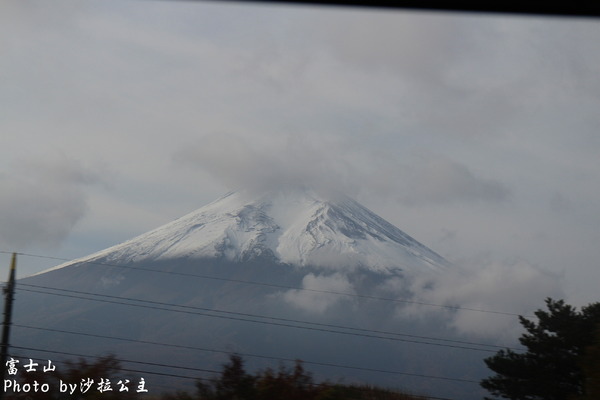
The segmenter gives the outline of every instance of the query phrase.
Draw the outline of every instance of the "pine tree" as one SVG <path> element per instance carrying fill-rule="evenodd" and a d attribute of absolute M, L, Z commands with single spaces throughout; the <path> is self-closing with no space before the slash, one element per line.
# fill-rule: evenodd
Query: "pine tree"
<path fill-rule="evenodd" d="M 255 384 L 256 378 L 245 371 L 243 359 L 238 355 L 234 354 L 230 356 L 229 363 L 224 365 L 220 377 L 215 381 L 208 384 L 198 381 L 196 385 L 199 399 L 204 400 L 254 400 L 256 396 Z"/>
<path fill-rule="evenodd" d="M 500 351 L 495 355 L 484 360 L 486 364 L 496 375 L 482 380 L 481 385 L 493 395 L 512 400 L 568 400 L 578 396 L 584 396 L 586 389 L 584 371 L 582 364 L 587 348 L 594 343 L 596 330 L 600 323 L 600 303 L 594 303 L 582 308 L 580 312 L 562 300 L 555 301 L 549 298 L 546 302 L 548 311 L 538 310 L 535 314 L 538 321 L 533 321 L 520 316 L 520 322 L 527 332 L 520 337 L 520 342 L 528 350 L 524 353 L 517 353 L 509 349 Z"/>
<path fill-rule="evenodd" d="M 586 348 L 585 353 L 581 361 L 581 366 L 584 376 L 584 395 L 575 397 L 574 400 L 595 400 L 600 399 L 600 327 L 598 327 L 594 343 Z"/>

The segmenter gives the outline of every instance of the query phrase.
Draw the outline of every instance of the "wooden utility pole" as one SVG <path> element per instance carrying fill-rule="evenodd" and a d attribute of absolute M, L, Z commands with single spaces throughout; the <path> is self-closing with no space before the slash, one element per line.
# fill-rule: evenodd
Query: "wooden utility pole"
<path fill-rule="evenodd" d="M 14 298 L 15 281 L 16 259 L 16 253 L 13 253 L 12 256 L 8 282 L 4 290 L 5 297 L 4 318 L 2 334 L 2 339 L 0 351 L 0 364 L 2 381 L 3 383 L 4 379 L 8 354 L 10 329 L 12 313 L 12 305 Z M 0 390 L 0 400 L 4 397 L 4 391 Z"/>

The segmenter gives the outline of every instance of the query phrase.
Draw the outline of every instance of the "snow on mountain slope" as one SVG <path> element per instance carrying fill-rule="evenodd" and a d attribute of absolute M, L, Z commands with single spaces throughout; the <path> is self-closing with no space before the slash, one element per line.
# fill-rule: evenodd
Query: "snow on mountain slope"
<path fill-rule="evenodd" d="M 449 264 L 437 254 L 347 196 L 337 195 L 331 200 L 309 189 L 288 189 L 258 194 L 243 191 L 231 193 L 179 219 L 125 242 L 89 256 L 76 262 L 99 260 L 124 264 L 143 261 L 154 261 L 177 258 L 224 258 L 230 261 L 245 261 L 259 256 L 272 258 L 279 262 L 300 266 L 313 266 L 334 269 L 366 268 L 373 271 L 386 272 L 418 270 L 439 271 Z M 70 263 L 53 268 L 62 268 Z"/>
<path fill-rule="evenodd" d="M 419 344 L 395 335 L 361 335 L 356 331 L 392 332 L 415 337 L 419 335 L 444 337 L 453 338 L 454 332 L 445 328 L 446 315 L 423 318 L 403 311 L 415 292 L 425 287 L 421 282 L 445 276 L 437 273 L 450 265 L 446 260 L 345 195 L 324 195 L 308 189 L 287 189 L 263 193 L 234 192 L 172 222 L 118 245 L 18 281 L 15 307 L 15 346 L 76 354 L 117 354 L 119 359 L 215 370 L 225 362 L 225 354 L 233 352 L 267 356 L 247 357 L 253 370 L 274 367 L 272 358 L 309 360 L 320 380 L 342 380 L 389 386 L 400 385 L 419 391 L 429 391 L 429 381 L 414 382 L 411 375 L 464 376 L 478 370 L 480 353 L 462 355 L 452 346 Z M 148 380 L 148 384 L 174 387 L 183 383 L 172 377 L 157 375 Z M 327 364 L 362 366 L 372 371 L 327 368 Z M 406 376 L 371 373 L 382 368 L 406 372 Z M 434 382 L 438 395 L 444 395 L 451 389 Z M 156 367 L 157 373 L 178 374 L 170 370 Z M 460 373 L 456 372 L 458 356 L 464 363 Z M 31 351 L 21 353 L 24 359 L 36 357 Z M 475 399 L 461 394 L 455 398 Z"/>

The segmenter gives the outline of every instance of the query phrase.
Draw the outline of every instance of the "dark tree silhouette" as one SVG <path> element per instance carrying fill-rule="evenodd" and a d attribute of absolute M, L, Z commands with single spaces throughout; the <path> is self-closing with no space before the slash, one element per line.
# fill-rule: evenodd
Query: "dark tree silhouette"
<path fill-rule="evenodd" d="M 196 397 L 181 392 L 174 395 L 165 395 L 162 400 L 225 400 L 353 400 L 427 400 L 425 396 L 415 396 L 400 392 L 373 387 L 323 383 L 318 384 L 314 382 L 311 374 L 304 369 L 301 361 L 297 360 L 293 368 L 289 368 L 283 365 L 276 371 L 270 368 L 249 376 L 244 369 L 243 360 L 238 355 L 232 355 L 228 364 L 224 365 L 220 377 L 205 382 L 199 381 L 197 385 L 198 391 Z"/>
<path fill-rule="evenodd" d="M 230 355 L 229 363 L 224 365 L 220 378 L 208 384 L 199 381 L 197 384 L 199 398 L 209 400 L 254 400 L 256 396 L 255 383 L 256 378 L 249 374 L 245 371 L 242 358 L 238 355 Z"/>
<path fill-rule="evenodd" d="M 584 307 L 579 311 L 562 300 L 557 301 L 547 298 L 546 303 L 548 311 L 539 310 L 535 312 L 538 321 L 533 321 L 520 316 L 519 321 L 526 331 L 519 340 L 528 351 L 521 353 L 517 353 L 511 350 L 501 350 L 495 355 L 484 360 L 486 364 L 496 375 L 482 380 L 481 385 L 495 396 L 513 400 L 570 400 L 580 396 L 586 396 L 585 361 L 586 352 L 595 342 L 597 329 L 600 325 L 600 303 L 594 303 Z"/>

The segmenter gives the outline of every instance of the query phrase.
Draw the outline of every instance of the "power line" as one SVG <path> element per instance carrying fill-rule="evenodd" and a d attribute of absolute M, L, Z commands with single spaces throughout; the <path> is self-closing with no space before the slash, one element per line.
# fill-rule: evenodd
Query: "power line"
<path fill-rule="evenodd" d="M 203 378 L 186 376 L 174 374 L 156 372 L 119 367 L 118 370 L 128 372 L 133 372 L 154 375 L 165 376 L 198 381 L 199 380 L 205 380 L 214 382 L 218 382 L 218 379 L 214 378 Z M 206 372 L 219 374 L 223 371 L 187 367 L 183 367 L 170 365 L 129 360 L 114 358 L 115 361 L 127 363 L 134 363 L 146 365 L 167 367 L 172 368 L 179 368 L 189 370 Z M 104 357 L 101 356 L 85 355 L 76 353 L 57 351 L 42 349 L 19 346 L 10 346 L 14 348 L 24 350 L 41 352 L 64 355 L 88 358 L 94 358 L 99 359 Z M 424 398 L 422 400 L 454 400 L 449 398 L 420 395 L 414 395 L 412 396 Z M 476 381 L 472 381 L 441 377 L 438 379 L 457 380 L 463 382 L 470 382 L 477 383 Z M 311 386 L 327 386 L 332 384 L 326 382 L 322 383 L 311 384 Z M 403 373 L 407 375 L 422 377 L 437 378 L 432 376 Z M 69 364 L 68 361 L 53 361 L 53 363 Z M 355 387 L 360 390 L 364 389 L 359 386 Z M 38 358 L 31 358 L 34 360 L 43 360 Z M 291 360 L 281 359 L 287 361 L 297 361 L 295 360 Z M 309 362 L 302 361 L 302 363 L 307 363 Z M 162 386 L 160 385 L 153 385 L 154 386 Z M 363 390 L 369 390 L 366 388 Z"/>
<path fill-rule="evenodd" d="M 15 327 L 40 330 L 50 332 L 62 333 L 123 341 L 177 348 L 226 354 L 232 353 L 222 350 L 210 349 L 192 346 L 180 345 L 117 337 L 104 335 L 47 328 L 35 327 L 18 324 L 14 324 Z M 432 379 L 444 380 L 467 383 L 480 383 L 477 381 L 459 378 L 454 378 L 394 371 L 381 369 L 369 368 L 322 362 L 308 361 L 302 360 L 302 363 L 321 366 L 357 370 L 369 372 L 393 374 Z M 278 361 L 293 362 L 298 361 L 293 359 L 253 354 L 235 352 L 244 357 L 267 359 Z M 142 364 L 148 364 L 155 365 L 157 364 L 136 361 L 124 360 L 119 360 L 125 362 L 134 362 Z M 186 367 L 178 367 L 170 365 L 162 365 L 168 367 L 190 369 Z M 49 351 L 62 354 L 73 355 L 78 355 L 63 352 Z M 209 372 L 217 372 L 219 371 L 207 370 Z M 16 348 L 18 346 L 10 346 Z"/>
<path fill-rule="evenodd" d="M 37 290 L 18 288 L 18 290 L 44 294 L 82 299 L 101 302 L 131 306 L 150 309 L 167 311 L 225 319 L 263 324 L 277 326 L 294 328 L 340 334 L 355 336 L 406 342 L 411 343 L 423 344 L 444 347 L 448 347 L 487 352 L 495 352 L 495 350 L 485 349 L 454 345 L 443 344 L 404 339 L 360 333 L 347 332 L 315 327 L 294 325 L 280 322 L 275 322 L 256 320 L 238 317 L 234 317 L 182 310 L 173 309 L 149 306 L 141 304 L 134 304 L 102 299 L 96 299 L 79 296 L 41 291 Z M 301 321 L 297 323 L 305 323 Z"/>
<path fill-rule="evenodd" d="M 197 381 L 203 379 L 198 377 L 180 375 L 167 373 L 126 368 L 119 366 L 118 369 L 120 371 L 140 373 L 147 375 L 153 375 Z M 50 350 L 19 346 L 10 346 L 13 348 L 21 350 L 49 353 L 87 358 L 93 358 L 100 359 L 104 356 L 97 356 Z M 214 373 L 222 373 L 219 371 L 196 368 L 189 368 L 170 365 L 164 365 L 171 368 L 183 368 L 205 372 Z M 157 365 L 157 363 L 151 363 L 113 358 L 116 361 L 122 362 L 143 364 L 152 365 Z M 161 387 L 169 390 L 173 390 L 173 386 L 167 386 L 154 383 L 148 384 L 149 388 Z M 62 364 L 73 365 L 70 361 L 51 360 L 53 364 Z M 48 359 L 43 359 L 32 357 L 28 354 L 27 358 L 34 360 L 45 361 Z M 14 354 L 14 357 L 25 357 L 18 354 Z M 215 380 L 210 378 L 203 378 L 206 380 Z"/>
<path fill-rule="evenodd" d="M 59 289 L 36 285 L 20 284 L 24 286 L 55 290 L 114 299 L 140 302 L 153 304 L 152 306 L 141 304 L 128 303 L 121 301 L 92 298 L 75 295 L 58 293 L 17 287 L 17 290 L 27 291 L 37 293 L 117 304 L 159 310 L 176 312 L 218 318 L 265 324 L 270 325 L 288 327 L 333 333 L 405 342 L 480 351 L 491 352 L 496 352 L 496 350 L 463 346 L 458 344 L 472 345 L 497 348 L 506 348 L 501 346 L 471 342 L 398 333 L 373 330 L 305 321 L 291 319 L 271 317 L 245 313 L 219 310 L 152 301 L 89 293 L 64 289 Z M 453 343 L 453 344 L 436 343 L 380 335 L 388 335 L 410 337 L 416 339 L 435 340 Z M 195 311 L 182 310 L 160 307 L 155 305 L 185 308 Z M 248 318 L 264 318 L 272 321 L 257 320 Z M 208 313 L 222 313 L 236 316 L 228 316 Z M 335 329 L 346 329 L 354 332 L 339 331 Z M 289 323 L 311 325 L 307 326 L 293 325 Z"/>
<path fill-rule="evenodd" d="M 282 318 L 197 307 L 132 298 L 106 295 L 94 293 L 36 285 L 24 284 L 20 286 L 46 290 L 44 291 L 27 289 L 19 287 L 18 289 L 37 293 L 111 303 L 151 309 L 169 311 L 250 322 L 335 333 L 358 336 L 401 341 L 413 343 L 482 351 L 492 351 L 492 350 L 405 339 L 384 336 L 361 334 L 355 332 L 366 332 L 387 335 L 409 337 L 421 339 L 488 347 L 503 348 L 502 346 L 415 335 L 358 328 Z M 114 264 L 83 262 L 81 264 L 92 264 L 170 274 L 175 275 L 193 276 L 198 278 L 215 279 L 240 283 L 317 292 L 334 294 L 347 296 L 362 297 L 388 301 L 398 301 L 410 303 L 416 302 L 343 293 L 301 288 L 257 282 L 239 280 L 170 271 L 161 271 L 144 268 L 123 266 Z M 440 379 L 459 382 L 478 383 L 477 381 L 444 377 L 406 373 L 398 371 L 391 371 L 333 364 L 312 362 L 312 364 L 340 368 L 346 368 L 381 373 L 391 373 L 433 379 Z M 354 331 L 354 333 L 340 331 L 335 329 L 342 329 Z M 169 367 L 168 364 L 155 364 L 155 366 Z M 335 328 L 331 329 L 313 328 L 316 326 Z M 270 321 L 255 320 L 251 318 L 262 318 Z M 287 323 L 302 324 L 313 326 L 300 326 Z M 47 290 L 62 292 L 58 294 Z M 286 323 L 276 323 L 272 321 L 281 321 Z M 82 297 L 84 296 L 92 296 L 100 298 Z M 230 316 L 215 315 L 221 313 Z M 143 304 L 135 304 L 130 302 L 145 303 Z M 217 350 L 203 349 L 210 351 L 219 351 Z M 456 307 L 443 306 L 447 308 L 454 308 Z M 176 376 L 171 373 L 167 376 Z M 131 360 L 122 360 L 126 361 L 137 362 Z M 186 310 L 192 310 L 197 312 L 191 312 Z M 235 319 L 230 315 L 236 315 Z M 37 349 L 29 348 L 33 351 Z"/>
<path fill-rule="evenodd" d="M 411 300 L 399 299 L 333 291 L 305 288 L 261 282 L 226 278 L 207 275 L 187 273 L 182 272 L 157 270 L 140 267 L 129 266 L 93 261 L 79 261 L 76 259 L 69 259 L 43 255 L 23 253 L 15 253 L 24 256 L 67 262 L 92 265 L 104 266 L 158 273 L 223 281 L 284 289 L 304 291 L 368 299 L 373 300 L 394 302 L 399 303 L 412 304 L 455 310 L 468 311 L 510 316 L 519 316 L 522 314 L 501 311 L 489 310 L 430 303 Z M 0 253 L 6 254 L 13 253 L 7 251 L 0 250 Z"/>
<path fill-rule="evenodd" d="M 190 367 L 185 367 L 167 364 L 146 362 L 115 358 L 114 360 L 119 362 L 139 364 L 151 366 L 155 366 L 171 368 L 180 369 L 198 372 L 220 373 L 220 371 Z M 102 356 L 98 356 L 86 355 L 75 353 L 43 349 L 20 346 L 11 346 L 11 348 L 23 350 L 42 352 L 71 356 L 93 358 L 102 358 Z M 145 371 L 134 370 L 123 368 L 118 368 L 124 371 L 135 372 L 180 378 L 197 380 L 199 377 L 193 377 L 173 374 Z M 67 363 L 63 361 L 62 363 Z"/>
<path fill-rule="evenodd" d="M 126 297 L 102 294 L 59 288 L 38 285 L 26 284 L 19 284 L 22 286 L 53 290 L 65 292 L 111 298 L 120 300 L 133 301 L 158 305 L 203 311 L 220 313 L 267 319 L 279 321 L 299 323 L 332 328 L 336 328 L 364 332 L 407 337 L 439 341 L 452 343 L 474 345 L 499 349 L 505 349 L 508 347 L 497 345 L 449 339 L 402 333 L 352 327 L 340 325 L 329 324 L 286 318 L 268 316 L 215 309 L 194 306 L 184 305 Z M 525 349 L 511 348 L 508 349 L 520 351 Z"/>

